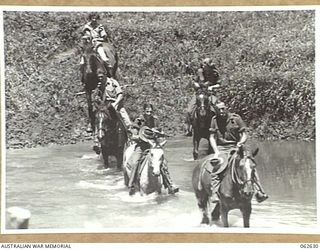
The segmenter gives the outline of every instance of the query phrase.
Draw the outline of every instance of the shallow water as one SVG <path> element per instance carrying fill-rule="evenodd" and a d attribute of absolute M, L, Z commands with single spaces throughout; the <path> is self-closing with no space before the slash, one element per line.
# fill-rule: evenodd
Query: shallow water
<path fill-rule="evenodd" d="M 8 150 L 6 156 L 6 207 L 17 206 L 29 209 L 32 214 L 29 229 L 61 229 L 61 233 L 69 229 L 88 231 L 129 231 L 142 230 L 150 228 L 161 231 L 176 231 L 187 232 L 200 228 L 201 215 L 192 189 L 191 178 L 193 169 L 197 162 L 192 160 L 192 138 L 178 137 L 170 140 L 166 146 L 165 153 L 169 163 L 169 170 L 174 181 L 180 188 L 180 192 L 175 195 L 168 195 L 165 189 L 160 196 L 154 194 L 142 197 L 138 193 L 131 197 L 124 185 L 122 173 L 114 169 L 108 170 L 102 170 L 102 160 L 91 151 L 91 144 L 87 142 L 73 145 L 42 147 L 31 149 Z M 270 198 L 266 201 L 260 204 L 253 201 L 253 210 L 250 222 L 252 228 L 272 228 L 276 229 L 307 228 L 313 228 L 317 226 L 316 207 L 316 179 L 315 146 L 313 142 L 255 142 L 254 145 L 259 147 L 260 151 L 257 157 L 258 169 L 262 183 Z M 229 223 L 231 227 L 242 228 L 242 220 L 239 211 L 235 210 L 230 213 Z M 201 143 L 201 154 L 205 153 L 206 142 Z M 217 223 L 208 228 L 220 227 L 222 224 Z"/>

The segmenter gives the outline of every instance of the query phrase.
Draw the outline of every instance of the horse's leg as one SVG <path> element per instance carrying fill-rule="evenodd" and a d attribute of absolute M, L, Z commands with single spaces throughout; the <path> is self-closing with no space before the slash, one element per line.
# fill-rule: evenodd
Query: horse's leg
<path fill-rule="evenodd" d="M 120 170 L 122 169 L 123 160 L 123 156 L 124 148 L 120 146 L 119 148 L 118 146 L 117 154 L 116 159 L 117 157 L 117 169 Z"/>
<path fill-rule="evenodd" d="M 92 91 L 88 90 L 86 90 L 86 96 L 88 108 L 88 116 L 89 122 L 88 122 L 86 131 L 89 133 L 92 133 L 94 129 L 94 119 L 95 119 L 94 117 L 92 101 Z"/>
<path fill-rule="evenodd" d="M 220 213 L 222 222 L 224 227 L 229 227 L 228 220 L 228 214 L 229 210 L 224 206 L 221 203 L 220 205 Z"/>
<path fill-rule="evenodd" d="M 108 162 L 109 155 L 107 147 L 102 143 L 101 145 L 101 149 L 104 163 L 104 168 L 109 168 L 109 160 Z"/>
<path fill-rule="evenodd" d="M 211 145 L 210 141 L 209 137 L 210 139 L 210 134 L 207 138 L 208 142 L 208 155 L 213 153 L 213 149 Z"/>
<path fill-rule="evenodd" d="M 193 156 L 194 160 L 197 160 L 199 155 L 198 151 L 200 139 L 199 139 L 197 134 L 194 130 L 193 141 Z"/>
<path fill-rule="evenodd" d="M 211 214 L 211 219 L 214 221 L 219 220 L 220 216 L 220 203 L 217 203 Z"/>
<path fill-rule="evenodd" d="M 250 217 L 252 209 L 251 203 L 248 204 L 248 205 L 241 208 L 240 208 L 243 218 L 243 226 L 247 228 L 251 227 L 250 226 Z"/>
<path fill-rule="evenodd" d="M 204 190 L 200 191 L 197 191 L 196 194 L 197 199 L 198 203 L 198 206 L 202 213 L 202 217 L 201 224 L 209 224 L 210 220 L 209 221 L 208 210 L 208 197 L 209 197 L 205 192 Z"/>

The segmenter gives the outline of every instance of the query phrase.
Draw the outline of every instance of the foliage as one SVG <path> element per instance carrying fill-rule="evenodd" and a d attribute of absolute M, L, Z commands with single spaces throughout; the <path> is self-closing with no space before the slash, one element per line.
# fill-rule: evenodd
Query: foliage
<path fill-rule="evenodd" d="M 252 135 L 266 139 L 314 139 L 315 135 L 315 15 L 314 11 L 277 11 L 269 12 L 140 12 L 102 13 L 100 22 L 106 27 L 118 51 L 120 59 L 120 84 L 125 87 L 127 110 L 132 118 L 136 117 L 141 111 L 144 102 L 150 102 L 156 105 L 158 115 L 165 130 L 172 134 L 181 133 L 187 105 L 193 93 L 190 85 L 202 58 L 209 56 L 213 58 L 220 72 L 223 88 L 218 91 L 220 98 L 227 103 L 231 110 L 241 114 L 251 129 Z M 36 146 L 51 143 L 74 143 L 78 141 L 88 139 L 84 133 L 86 122 L 86 104 L 84 95 L 75 95 L 83 90 L 80 80 L 79 67 L 79 31 L 86 20 L 87 13 L 69 12 L 4 12 L 6 82 L 6 122 L 8 147 Z"/>

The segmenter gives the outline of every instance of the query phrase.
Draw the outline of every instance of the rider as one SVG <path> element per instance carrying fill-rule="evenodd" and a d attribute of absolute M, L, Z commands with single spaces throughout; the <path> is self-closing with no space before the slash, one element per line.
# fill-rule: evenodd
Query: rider
<path fill-rule="evenodd" d="M 131 173 L 128 186 L 130 190 L 129 189 L 129 194 L 132 195 L 135 193 L 134 183 L 136 180 L 136 175 L 140 161 L 141 161 L 143 154 L 145 150 L 150 148 L 150 145 L 146 139 L 153 140 L 155 139 L 155 133 L 161 133 L 162 129 L 159 126 L 159 120 L 153 113 L 154 109 L 152 104 L 144 104 L 143 109 L 144 107 L 144 113 L 137 118 L 134 123 L 132 131 L 132 135 L 131 139 L 136 142 L 135 150 L 129 158 L 128 163 L 131 167 Z M 161 169 L 161 174 L 163 178 L 164 186 L 168 188 L 169 194 L 173 194 L 179 191 L 179 188 L 174 185 L 169 173 L 168 168 L 166 160 Z M 144 125 L 155 131 L 150 134 L 144 134 L 144 137 L 139 136 L 139 131 Z M 145 133 L 147 132 L 145 129 Z"/>
<path fill-rule="evenodd" d="M 210 133 L 210 137 L 209 141 L 214 151 L 214 157 L 225 156 L 221 158 L 227 159 L 230 151 L 235 147 L 240 147 L 244 145 L 247 140 L 247 135 L 245 123 L 239 115 L 228 111 L 226 105 L 222 102 L 218 102 L 216 106 L 217 111 L 215 116 L 211 119 Z M 268 195 L 264 191 L 261 184 L 256 170 L 254 178 L 257 184 L 256 187 L 256 198 L 258 202 L 262 202 L 268 198 Z M 219 177 L 214 173 L 211 174 L 212 180 L 211 184 L 212 192 L 212 202 L 217 202 L 219 199 L 217 195 L 218 188 L 220 183 Z"/>
<path fill-rule="evenodd" d="M 213 88 L 219 86 L 219 73 L 217 69 L 213 63 L 213 60 L 210 58 L 205 58 L 201 66 L 198 70 L 197 73 L 197 77 L 195 81 L 193 82 L 193 86 L 195 90 L 195 94 L 196 93 L 201 90 L 208 90 L 208 92 L 212 92 Z M 189 104 L 187 109 L 186 128 L 186 136 L 191 136 L 192 134 L 192 130 L 191 123 L 192 115 L 196 107 L 196 95 L 194 95 L 191 100 Z M 217 102 L 217 98 L 213 95 L 211 95 L 210 100 L 211 98 L 211 103 L 214 104 Z"/>
<path fill-rule="evenodd" d="M 88 18 L 89 22 L 85 24 L 81 31 L 82 37 L 84 39 L 90 38 L 91 41 L 94 49 L 99 55 L 101 59 L 104 63 L 104 66 L 106 70 L 108 76 L 110 77 L 111 75 L 112 65 L 111 67 L 109 59 L 107 56 L 103 47 L 103 43 L 108 41 L 109 37 L 108 39 L 107 33 L 105 29 L 102 25 L 97 22 L 100 18 L 99 14 L 94 13 L 90 13 Z M 83 56 L 81 56 L 80 65 L 84 65 L 84 60 Z"/>
<path fill-rule="evenodd" d="M 120 115 L 119 119 L 124 125 L 128 130 L 132 128 L 132 123 L 128 114 L 124 107 L 123 98 L 123 93 L 122 89 L 117 80 L 105 76 L 104 72 L 99 69 L 97 73 L 99 81 L 97 88 L 93 92 L 93 100 L 95 104 L 104 103 L 108 99 L 112 102 L 112 106 L 118 111 Z M 95 138 L 94 145 L 94 150 L 98 155 L 100 152 L 100 146 L 99 142 L 97 138 Z"/>

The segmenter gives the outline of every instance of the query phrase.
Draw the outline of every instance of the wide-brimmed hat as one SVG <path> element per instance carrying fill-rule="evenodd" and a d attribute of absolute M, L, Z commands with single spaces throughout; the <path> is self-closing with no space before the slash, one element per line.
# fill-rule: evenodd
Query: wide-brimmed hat
<path fill-rule="evenodd" d="M 143 126 L 139 131 L 139 136 L 142 141 L 146 142 L 150 142 L 154 141 L 155 137 L 155 135 L 153 131 L 147 126 Z"/>

